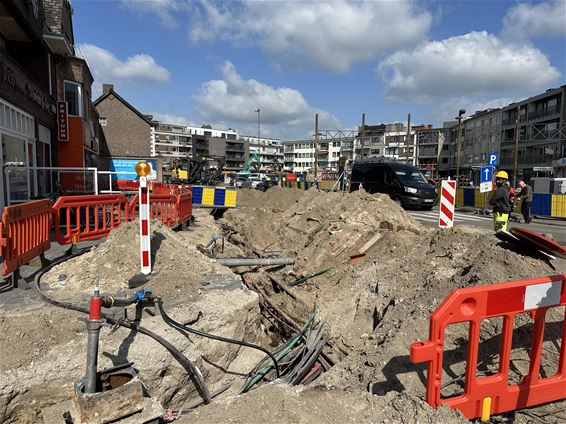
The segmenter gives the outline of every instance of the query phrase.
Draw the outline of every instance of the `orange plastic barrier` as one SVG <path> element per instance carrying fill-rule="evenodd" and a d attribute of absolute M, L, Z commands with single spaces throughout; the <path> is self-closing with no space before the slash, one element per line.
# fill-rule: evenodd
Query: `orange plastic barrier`
<path fill-rule="evenodd" d="M 15 271 L 22 265 L 26 264 L 50 248 L 51 204 L 49 199 L 44 199 L 25 203 L 13 206 L 5 207 L 2 216 L 2 222 L 0 226 L 2 240 L 1 244 L 2 248 L 1 252 L 4 260 L 2 275 L 6 276 Z"/>
<path fill-rule="evenodd" d="M 177 195 L 177 223 L 181 225 L 189 221 L 192 217 L 192 193 L 190 190 L 187 192 L 183 192 Z"/>
<path fill-rule="evenodd" d="M 117 180 L 113 181 L 113 183 L 115 191 L 116 190 L 123 191 L 137 191 L 139 188 L 139 181 L 135 180 Z"/>
<path fill-rule="evenodd" d="M 544 378 L 540 378 L 542 343 L 543 345 L 546 314 L 549 308 L 566 304 L 566 274 L 480 287 L 455 289 L 435 311 L 431 316 L 429 341 L 411 344 L 410 357 L 413 363 L 428 362 L 427 402 L 434 408 L 444 404 L 459 410 L 469 419 L 494 414 L 506 412 L 566 398 L 566 326 L 563 321 L 558 362 L 558 370 L 555 375 Z M 468 338 L 468 346 L 464 392 L 458 396 L 446 399 L 441 398 L 444 339 L 445 329 L 448 325 L 468 321 L 470 328 Z M 530 358 L 529 372 L 519 384 L 509 385 L 508 380 L 515 316 L 520 313 L 528 311 L 534 321 Z M 478 359 L 480 328 L 483 319 L 503 316 L 503 326 L 499 356 L 500 360 L 497 374 L 482 377 L 475 375 Z"/>
<path fill-rule="evenodd" d="M 56 201 L 52 208 L 54 222 L 55 238 L 59 244 L 75 244 L 80 241 L 99 239 L 108 235 L 112 229 L 118 227 L 122 222 L 127 220 L 128 212 L 128 201 L 124 194 L 118 194 L 73 196 L 63 196 Z"/>
<path fill-rule="evenodd" d="M 177 197 L 170 194 L 150 194 L 150 219 L 160 219 L 165 226 L 174 227 L 178 224 L 177 219 Z M 139 196 L 137 193 L 129 204 L 129 220 L 133 221 L 136 216 L 136 212 L 138 208 L 139 200 Z"/>

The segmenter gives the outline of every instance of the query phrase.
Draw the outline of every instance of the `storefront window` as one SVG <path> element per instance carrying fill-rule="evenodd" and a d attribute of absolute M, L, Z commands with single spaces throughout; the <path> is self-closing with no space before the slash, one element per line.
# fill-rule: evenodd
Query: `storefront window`
<path fill-rule="evenodd" d="M 26 200 L 28 197 L 28 171 L 24 167 L 26 163 L 25 140 L 4 134 L 2 136 L 2 148 L 4 165 L 8 171 L 8 185 L 5 189 L 12 200 Z"/>

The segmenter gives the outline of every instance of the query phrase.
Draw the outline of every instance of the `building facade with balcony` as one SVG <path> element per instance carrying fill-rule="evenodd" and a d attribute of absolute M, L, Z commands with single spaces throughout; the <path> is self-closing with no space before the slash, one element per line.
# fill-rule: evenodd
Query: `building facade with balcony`
<path fill-rule="evenodd" d="M 441 128 L 422 128 L 417 130 L 415 136 L 417 153 L 416 166 L 426 174 L 432 177 L 437 177 L 441 169 L 448 170 L 448 154 L 440 155 L 443 151 L 448 149 L 448 145 L 445 142 L 445 131 Z"/>
<path fill-rule="evenodd" d="M 208 158 L 212 161 L 211 166 L 214 167 L 222 166 L 226 173 L 237 172 L 247 170 L 250 149 L 248 140 L 238 139 L 230 139 L 214 137 L 208 138 Z"/>
<path fill-rule="evenodd" d="M 260 138 L 252 136 L 240 135 L 239 140 L 246 140 L 249 144 L 249 153 L 250 157 L 256 155 L 259 159 L 261 163 L 261 172 L 267 173 L 280 171 L 284 166 L 284 158 L 283 145 L 279 139 L 267 138 Z"/>
<path fill-rule="evenodd" d="M 500 167 L 513 173 L 515 159 L 515 135 L 517 114 L 519 117 L 519 127 L 517 171 L 517 178 L 528 180 L 538 171 L 545 169 L 550 171 L 553 162 L 566 156 L 566 108 L 565 104 L 566 84 L 558 88 L 546 90 L 545 92 L 516 103 L 511 104 L 501 110 L 501 134 Z"/>
<path fill-rule="evenodd" d="M 176 159 L 187 161 L 191 154 L 192 138 L 187 127 L 186 126 L 163 123 L 156 123 L 155 131 L 155 135 L 152 141 L 151 152 L 151 156 L 156 156 L 161 157 L 167 160 Z M 153 120 L 153 117 L 147 116 L 149 119 Z"/>

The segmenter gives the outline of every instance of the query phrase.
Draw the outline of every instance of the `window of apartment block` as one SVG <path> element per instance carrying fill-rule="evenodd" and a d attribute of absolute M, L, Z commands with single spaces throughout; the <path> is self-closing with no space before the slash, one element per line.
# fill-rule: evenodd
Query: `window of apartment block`
<path fill-rule="evenodd" d="M 448 158 L 444 157 L 442 159 L 442 163 L 444 164 L 448 163 Z"/>
<path fill-rule="evenodd" d="M 65 100 L 68 104 L 68 114 L 72 116 L 82 116 L 82 89 L 81 85 L 74 82 L 64 81 Z"/>

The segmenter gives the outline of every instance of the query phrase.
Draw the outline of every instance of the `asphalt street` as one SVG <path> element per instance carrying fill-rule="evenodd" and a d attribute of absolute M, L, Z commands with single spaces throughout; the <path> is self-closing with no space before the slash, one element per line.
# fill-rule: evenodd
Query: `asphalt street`
<path fill-rule="evenodd" d="M 510 221 L 508 227 L 522 227 L 542 234 L 546 234 L 550 233 L 555 241 L 566 246 L 566 220 L 558 220 L 538 218 L 533 218 L 530 224 L 522 224 Z M 456 210 L 455 215 L 455 225 L 467 225 L 492 230 L 493 228 L 493 216 L 481 216 L 472 211 L 466 210 Z M 430 227 L 438 227 L 438 206 L 431 211 L 409 210 L 405 211 L 418 220 L 424 225 Z"/>

